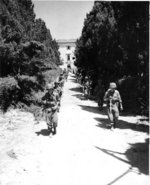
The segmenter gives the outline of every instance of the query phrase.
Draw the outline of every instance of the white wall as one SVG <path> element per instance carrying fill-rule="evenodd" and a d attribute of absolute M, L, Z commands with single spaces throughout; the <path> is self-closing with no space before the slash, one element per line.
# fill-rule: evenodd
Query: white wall
<path fill-rule="evenodd" d="M 74 46 L 70 46 L 70 48 L 68 51 L 67 46 L 59 46 L 59 50 L 61 55 L 61 59 L 62 59 L 65 66 L 69 65 L 68 64 L 72 65 L 74 62 L 74 58 L 73 60 L 75 47 Z M 67 60 L 67 55 L 70 55 L 70 61 Z"/>

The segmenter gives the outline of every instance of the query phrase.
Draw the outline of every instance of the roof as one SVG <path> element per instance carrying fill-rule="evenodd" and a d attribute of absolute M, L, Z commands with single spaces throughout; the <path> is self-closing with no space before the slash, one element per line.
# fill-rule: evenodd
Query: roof
<path fill-rule="evenodd" d="M 75 43 L 77 39 L 59 39 L 55 41 L 59 44 L 60 42 L 60 44 L 63 43 Z"/>

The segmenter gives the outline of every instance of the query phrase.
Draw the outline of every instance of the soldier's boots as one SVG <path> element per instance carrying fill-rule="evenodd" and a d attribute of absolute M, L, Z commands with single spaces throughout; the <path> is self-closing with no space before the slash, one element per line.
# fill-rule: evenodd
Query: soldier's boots
<path fill-rule="evenodd" d="M 54 126 L 53 129 L 53 135 L 57 134 L 56 133 L 56 126 Z"/>

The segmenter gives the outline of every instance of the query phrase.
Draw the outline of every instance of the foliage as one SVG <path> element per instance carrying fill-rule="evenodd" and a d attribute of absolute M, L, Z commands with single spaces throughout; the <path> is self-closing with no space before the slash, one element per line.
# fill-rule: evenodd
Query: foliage
<path fill-rule="evenodd" d="M 52 73 L 48 71 L 54 71 L 55 79 L 59 72 L 58 66 L 60 63 L 60 59 L 59 55 L 58 46 L 56 42 L 52 37 L 50 31 L 46 26 L 44 21 L 41 19 L 35 19 L 34 6 L 31 0 L 1 0 L 0 3 L 0 74 L 1 80 L 0 87 L 1 91 L 0 92 L 2 97 L 4 101 L 0 103 L 4 107 L 5 102 L 9 102 L 6 107 L 8 108 L 10 104 L 16 104 L 20 102 L 24 103 L 28 105 L 35 102 L 34 94 L 45 89 L 46 81 L 53 79 L 52 76 L 45 78 L 45 73 Z M 15 103 L 14 102 L 13 96 L 15 96 Z M 5 93 L 8 94 L 5 98 Z"/>
<path fill-rule="evenodd" d="M 18 85 L 17 81 L 12 77 L 8 77 L 4 78 L 0 78 L 0 108 L 4 111 L 6 111 L 11 105 L 15 105 L 17 101 L 18 93 L 20 91 L 20 87 Z"/>
<path fill-rule="evenodd" d="M 106 90 L 110 81 L 114 81 L 118 82 L 120 78 L 121 79 L 125 79 L 130 83 L 121 83 L 123 84 L 118 83 L 122 92 L 124 91 L 126 86 L 128 86 L 128 93 L 127 90 L 125 95 L 123 92 L 123 98 L 124 102 L 129 100 L 128 95 L 130 96 L 130 101 L 125 105 L 126 110 L 130 108 L 132 104 L 133 105 L 132 109 L 137 110 L 136 105 L 140 106 L 142 105 L 138 104 L 140 98 L 144 103 L 146 103 L 145 107 L 148 107 L 148 49 L 149 45 L 148 40 L 149 29 L 148 25 L 149 17 L 149 6 L 148 2 L 95 2 L 92 10 L 86 17 L 82 31 L 81 37 L 78 39 L 75 53 L 76 57 L 76 66 L 80 68 L 85 72 L 85 76 L 89 71 L 93 71 L 91 76 L 93 91 L 98 82 L 100 78 Z M 137 88 L 129 88 L 128 84 L 132 83 L 132 78 L 136 78 L 136 84 Z"/>

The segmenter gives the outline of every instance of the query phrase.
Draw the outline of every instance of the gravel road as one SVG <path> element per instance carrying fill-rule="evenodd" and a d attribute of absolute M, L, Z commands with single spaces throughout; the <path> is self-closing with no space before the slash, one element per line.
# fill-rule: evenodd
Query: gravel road
<path fill-rule="evenodd" d="M 50 137 L 47 134 L 46 129 L 47 129 L 45 121 L 41 121 L 38 125 L 34 125 L 34 119 L 32 114 L 13 109 L 4 115 L 0 115 L 0 185 L 114 185 L 148 185 L 148 144 L 147 140 L 148 136 L 144 126 L 136 126 L 137 117 L 131 116 L 120 116 L 120 120 L 118 128 L 112 131 L 107 127 L 107 117 L 105 111 L 99 112 L 96 102 L 89 100 L 85 100 L 81 93 L 80 86 L 76 83 L 72 74 L 70 74 L 69 78 L 64 87 L 64 91 L 62 99 L 62 104 L 59 116 L 59 121 L 57 131 L 57 135 Z M 8 123 L 11 118 L 12 124 Z"/>

